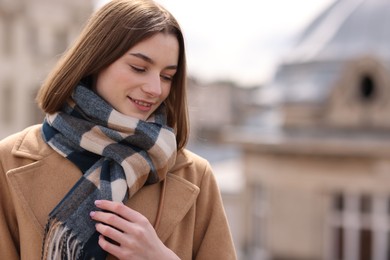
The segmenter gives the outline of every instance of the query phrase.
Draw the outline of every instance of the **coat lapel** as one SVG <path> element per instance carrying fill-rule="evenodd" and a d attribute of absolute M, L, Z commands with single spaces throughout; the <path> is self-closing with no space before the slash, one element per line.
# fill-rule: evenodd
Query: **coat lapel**
<path fill-rule="evenodd" d="M 51 155 L 23 166 L 10 170 L 7 174 L 10 184 L 26 214 L 32 219 L 39 232 L 42 233 L 47 220 L 47 217 L 50 212 L 59 202 L 80 177 L 80 173 L 76 167 L 67 160 L 62 160 L 57 153 L 52 153 Z"/>
<path fill-rule="evenodd" d="M 183 219 L 189 210 L 194 204 L 200 189 L 193 184 L 173 174 L 168 174 L 166 179 L 167 183 L 165 198 L 162 210 L 161 222 L 159 227 L 156 231 L 161 240 L 165 241 L 173 231 L 175 226 Z M 153 226 L 156 222 L 156 218 L 159 205 L 159 199 L 161 195 L 161 184 L 153 184 L 155 185 L 146 186 L 136 193 L 126 204 L 131 208 L 139 212 L 149 219 L 149 220 Z"/>
<path fill-rule="evenodd" d="M 80 178 L 81 173 L 75 165 L 55 152 L 44 143 L 40 135 L 40 127 L 34 127 L 15 144 L 12 153 L 16 156 L 27 161 L 24 165 L 13 169 L 7 172 L 7 176 L 14 192 L 26 215 L 33 223 L 39 233 L 43 234 L 45 224 L 49 213 L 59 202 Z M 174 228 L 184 217 L 195 201 L 199 192 L 199 187 L 182 178 L 170 173 L 167 176 L 167 184 L 162 218 L 160 226 L 157 233 L 163 241 L 169 237 Z M 148 218 L 151 223 L 154 224 L 158 207 L 161 189 L 161 184 L 154 184 L 143 188 L 128 201 L 127 205 L 136 210 Z M 187 157 L 186 157 L 182 155 L 178 157 L 173 171 L 178 171 L 192 163 Z"/>
<path fill-rule="evenodd" d="M 200 190 L 197 186 L 182 178 L 169 173 L 167 181 L 167 188 L 160 228 L 157 231 L 162 241 L 165 241 L 174 230 L 174 229 L 185 216 L 190 209 L 195 203 L 195 202 Z"/>

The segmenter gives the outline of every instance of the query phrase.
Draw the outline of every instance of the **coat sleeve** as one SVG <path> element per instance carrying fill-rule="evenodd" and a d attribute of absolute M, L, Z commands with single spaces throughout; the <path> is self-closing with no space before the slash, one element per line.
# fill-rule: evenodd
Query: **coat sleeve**
<path fill-rule="evenodd" d="M 14 209 L 10 192 L 9 187 L 6 176 L 6 170 L 4 164 L 5 156 L 10 156 L 10 151 L 6 151 L 4 143 L 0 142 L 0 240 L 0 259 L 5 259 L 9 260 L 20 259 L 19 254 L 19 235 L 17 225 L 17 221 Z"/>
<path fill-rule="evenodd" d="M 210 166 L 207 162 L 200 187 L 200 191 L 196 205 L 197 213 L 195 226 L 194 241 L 199 241 L 199 243 L 194 246 L 195 259 L 203 260 L 206 259 L 221 259 L 228 260 L 237 258 L 233 242 L 222 201 L 221 194 L 214 175 L 213 174 Z"/>

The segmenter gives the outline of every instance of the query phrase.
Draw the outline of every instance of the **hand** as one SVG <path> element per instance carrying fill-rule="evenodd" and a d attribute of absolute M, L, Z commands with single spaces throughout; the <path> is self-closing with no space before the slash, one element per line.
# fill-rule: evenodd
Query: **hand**
<path fill-rule="evenodd" d="M 166 247 L 158 237 L 153 227 L 146 217 L 134 210 L 126 206 L 122 203 L 105 200 L 95 200 L 95 205 L 104 211 L 94 211 L 90 213 L 91 218 L 97 222 L 96 229 L 100 234 L 98 242 L 101 248 L 110 254 L 120 259 L 179 259 L 170 249 Z"/>

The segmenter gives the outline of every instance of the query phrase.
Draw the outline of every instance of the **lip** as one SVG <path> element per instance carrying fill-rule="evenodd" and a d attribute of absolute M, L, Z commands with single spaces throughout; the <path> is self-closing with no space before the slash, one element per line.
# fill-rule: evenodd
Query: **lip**
<path fill-rule="evenodd" d="M 142 100 L 132 98 L 128 96 L 128 99 L 141 111 L 145 112 L 149 112 L 152 108 L 152 106 L 156 103 L 150 102 L 149 102 Z"/>

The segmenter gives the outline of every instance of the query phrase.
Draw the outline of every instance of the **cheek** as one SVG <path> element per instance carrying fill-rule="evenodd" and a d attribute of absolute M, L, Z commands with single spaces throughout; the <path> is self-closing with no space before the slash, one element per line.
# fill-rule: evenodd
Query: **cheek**
<path fill-rule="evenodd" d="M 99 84 L 96 84 L 95 91 L 98 95 L 106 101 L 110 103 L 113 101 L 111 100 L 113 95 L 110 93 L 109 89 L 105 83 L 101 81 Z"/>
<path fill-rule="evenodd" d="M 113 95 L 121 89 L 121 83 L 126 82 L 128 82 L 128 79 L 126 78 L 126 74 L 121 71 L 123 70 L 116 68 L 119 66 L 110 65 L 112 66 L 110 66 L 103 70 L 97 75 L 95 85 L 95 91 L 100 95 L 104 97 L 111 96 Z"/>
<path fill-rule="evenodd" d="M 171 86 L 170 84 L 166 86 L 164 86 L 163 91 L 163 98 L 164 100 L 168 97 L 172 87 Z"/>
<path fill-rule="evenodd" d="M 110 85 L 109 78 L 110 80 L 109 73 L 108 69 L 105 69 L 98 73 L 97 77 L 96 75 L 95 87 L 94 85 L 95 91 L 99 94 L 105 93 L 104 92 L 108 85 Z"/>

